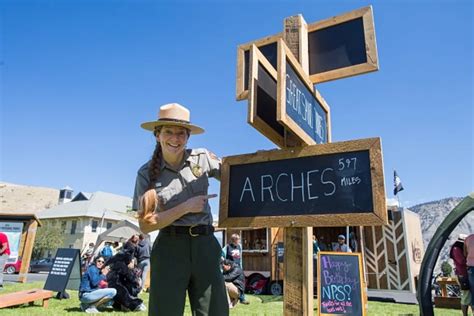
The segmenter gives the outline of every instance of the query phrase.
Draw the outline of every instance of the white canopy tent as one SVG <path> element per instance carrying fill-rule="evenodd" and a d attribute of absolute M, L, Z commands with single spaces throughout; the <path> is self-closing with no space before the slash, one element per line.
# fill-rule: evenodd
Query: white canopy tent
<path fill-rule="evenodd" d="M 138 225 L 137 224 L 127 220 L 125 220 L 118 224 L 105 231 L 99 235 L 96 241 L 94 251 L 94 255 L 97 255 L 98 251 L 102 248 L 102 244 L 106 242 L 106 241 L 124 243 L 133 235 L 142 233 Z M 145 234 L 149 239 L 152 244 L 157 235 L 159 231 L 155 231 L 149 234 Z"/>

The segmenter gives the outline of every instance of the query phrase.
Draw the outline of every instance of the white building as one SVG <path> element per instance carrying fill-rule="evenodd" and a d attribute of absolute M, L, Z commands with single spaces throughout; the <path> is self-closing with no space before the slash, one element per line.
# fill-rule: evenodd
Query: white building
<path fill-rule="evenodd" d="M 69 201 L 60 198 L 60 204 L 51 208 L 37 213 L 37 215 L 45 227 L 54 220 L 60 222 L 64 230 L 64 241 L 62 247 L 83 249 L 91 242 L 95 243 L 99 234 L 119 223 L 126 220 L 136 223 L 137 221 L 130 210 L 132 203 L 132 198 L 99 191 L 94 193 L 79 192 L 76 196 Z M 68 187 L 61 190 L 60 197 L 67 197 L 72 190 Z M 61 192 L 66 189 L 69 192 Z"/>

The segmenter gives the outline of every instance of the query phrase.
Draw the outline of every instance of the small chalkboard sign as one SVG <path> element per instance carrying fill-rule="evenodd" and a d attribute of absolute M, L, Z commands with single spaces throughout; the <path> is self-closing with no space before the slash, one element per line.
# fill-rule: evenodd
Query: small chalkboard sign
<path fill-rule="evenodd" d="M 238 46 L 237 53 L 237 69 L 236 92 L 236 100 L 242 100 L 247 99 L 249 86 L 252 82 L 249 82 L 249 77 L 251 65 L 251 47 L 255 45 L 270 64 L 275 70 L 277 67 L 277 40 L 281 38 L 281 34 L 276 34 L 278 35 L 271 36 L 244 44 Z"/>
<path fill-rule="evenodd" d="M 361 253 L 323 252 L 319 251 L 318 254 L 317 266 L 318 310 L 318 315 L 341 315 L 362 316 L 366 315 L 365 298 L 364 292 L 365 290 L 365 283 L 363 278 Z"/>
<path fill-rule="evenodd" d="M 250 83 L 248 99 L 248 123 L 280 147 L 285 147 L 285 127 L 277 119 L 277 73 L 275 69 L 258 48 L 253 44 L 250 49 L 250 74 L 249 72 Z M 289 130 L 286 134 L 292 134 Z"/>
<path fill-rule="evenodd" d="M 308 25 L 309 74 L 311 82 L 318 83 L 348 77 L 378 70 L 378 60 L 373 17 L 372 6 L 366 7 Z"/>
<path fill-rule="evenodd" d="M 81 279 L 80 256 L 80 250 L 71 248 L 59 248 L 56 253 L 52 266 L 43 289 L 64 293 L 66 289 L 77 290 L 79 289 Z"/>
<path fill-rule="evenodd" d="M 278 40 L 278 55 L 277 106 L 277 120 L 293 133 L 305 144 L 310 145 L 328 143 L 330 136 L 330 108 L 315 88 L 309 78 L 300 65 L 296 58 L 283 40 Z"/>
<path fill-rule="evenodd" d="M 384 184 L 381 143 L 379 137 L 360 140 L 333 143 L 281 150 L 263 151 L 252 154 L 224 157 L 221 172 L 221 185 L 219 227 L 305 227 L 309 226 L 380 225 L 387 223 L 387 217 Z"/>

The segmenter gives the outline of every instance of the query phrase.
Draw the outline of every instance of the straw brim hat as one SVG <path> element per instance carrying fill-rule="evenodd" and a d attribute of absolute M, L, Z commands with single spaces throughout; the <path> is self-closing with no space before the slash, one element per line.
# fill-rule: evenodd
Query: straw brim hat
<path fill-rule="evenodd" d="M 192 135 L 204 133 L 204 129 L 196 125 L 190 123 L 190 111 L 183 106 L 177 103 L 172 103 L 161 106 L 159 111 L 158 120 L 146 122 L 141 124 L 141 128 L 154 132 L 156 127 L 167 126 L 174 126 L 183 127 L 189 130 Z"/>

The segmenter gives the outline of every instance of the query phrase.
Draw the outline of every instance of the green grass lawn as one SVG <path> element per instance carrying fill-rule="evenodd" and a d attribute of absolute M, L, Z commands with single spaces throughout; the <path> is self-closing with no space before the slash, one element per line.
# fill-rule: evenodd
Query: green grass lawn
<path fill-rule="evenodd" d="M 5 316 L 11 316 L 26 315 L 30 316 L 43 315 L 59 316 L 62 315 L 86 315 L 79 309 L 79 301 L 77 291 L 67 291 L 72 298 L 65 300 L 50 299 L 49 308 L 44 310 L 37 301 L 34 306 L 25 305 L 9 308 L 0 309 L 0 315 Z M 245 316 L 256 315 L 283 315 L 283 298 L 280 296 L 277 297 L 264 295 L 246 295 L 248 301 L 250 301 L 250 305 L 244 305 L 240 304 L 231 310 L 230 316 L 239 315 Z M 406 316 L 411 315 L 419 315 L 418 305 L 411 305 L 376 302 L 369 302 L 368 315 L 390 315 L 397 316 L 402 315 Z M 43 288 L 43 282 L 24 284 L 6 283 L 4 291 L 0 291 L 0 295 L 13 292 L 35 288 Z M 120 312 L 109 310 L 104 310 L 103 315 L 147 315 L 147 312 Z M 447 316 L 452 315 L 461 315 L 460 310 L 440 309 L 435 309 L 435 315 Z M 184 315 L 191 315 L 190 310 L 189 302 L 187 302 Z M 148 306 L 148 293 L 140 295 Z M 316 309 L 317 304 L 316 299 L 314 303 Z M 315 314 L 318 313 L 315 308 Z"/>

